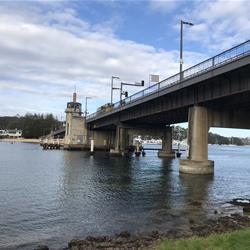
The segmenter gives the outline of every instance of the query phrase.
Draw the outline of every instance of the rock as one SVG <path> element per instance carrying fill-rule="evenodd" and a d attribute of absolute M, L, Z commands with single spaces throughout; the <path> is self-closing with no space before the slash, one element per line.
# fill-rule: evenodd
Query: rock
<path fill-rule="evenodd" d="M 68 243 L 68 248 L 71 250 L 80 250 L 86 247 L 87 246 L 91 245 L 90 244 L 89 242 L 85 240 L 73 239 Z"/>
<path fill-rule="evenodd" d="M 68 244 L 69 246 L 68 250 L 95 250 L 99 249 L 108 250 L 140 250 L 153 249 L 157 242 L 158 244 L 162 239 L 169 238 L 167 239 L 189 238 L 195 236 L 207 236 L 212 234 L 228 232 L 236 229 L 245 228 L 250 226 L 250 217 L 238 214 L 232 214 L 229 216 L 218 217 L 211 219 L 197 220 L 195 221 L 191 218 L 189 218 L 190 226 L 189 224 L 190 229 L 184 230 L 174 228 L 166 233 L 161 233 L 156 230 L 149 233 L 143 234 L 131 235 L 128 231 L 124 231 L 112 237 L 102 236 L 97 237 L 89 236 L 83 240 L 74 239 Z M 48 250 L 48 248 L 43 249 L 36 249 L 39 250 Z M 214 210 L 215 215 L 218 210 Z M 244 206 L 247 207 L 250 209 L 250 206 Z"/>
<path fill-rule="evenodd" d="M 201 202 L 197 201 L 193 201 L 192 200 L 191 205 L 196 206 L 201 206 L 203 204 Z"/>
<path fill-rule="evenodd" d="M 191 218 L 189 218 L 189 222 L 190 224 L 194 224 L 194 220 Z"/>
<path fill-rule="evenodd" d="M 228 202 L 231 204 L 245 207 L 246 206 L 250 206 L 250 200 L 248 199 L 247 199 L 238 198 L 234 199 Z"/>
<path fill-rule="evenodd" d="M 49 250 L 49 247 L 45 245 L 38 245 L 40 246 L 36 246 L 38 247 L 33 250 Z"/>
<path fill-rule="evenodd" d="M 159 230 L 155 230 L 151 232 L 150 236 L 154 238 L 159 238 L 160 235 L 158 231 Z"/>
<path fill-rule="evenodd" d="M 247 207 L 243 207 L 243 212 L 245 212 L 250 213 L 250 206 L 245 206 Z"/>
<path fill-rule="evenodd" d="M 91 236 L 87 236 L 85 239 L 86 241 L 93 242 L 96 240 L 96 237 Z"/>
<path fill-rule="evenodd" d="M 167 232 L 167 237 L 174 238 L 178 238 L 179 234 L 179 231 L 175 229 L 172 229 Z"/>
<path fill-rule="evenodd" d="M 131 234 L 127 231 L 122 231 L 121 233 L 116 235 L 118 237 L 127 238 L 131 237 Z"/>

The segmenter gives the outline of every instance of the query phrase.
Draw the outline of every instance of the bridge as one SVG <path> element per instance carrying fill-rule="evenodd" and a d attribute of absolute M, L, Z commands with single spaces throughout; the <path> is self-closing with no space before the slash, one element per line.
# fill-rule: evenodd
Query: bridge
<path fill-rule="evenodd" d="M 163 139 L 163 146 L 158 155 L 164 157 L 172 157 L 172 137 L 170 124 L 188 122 L 188 140 L 189 150 L 187 159 L 180 160 L 180 172 L 195 174 L 212 174 L 214 170 L 214 162 L 208 159 L 208 131 L 210 127 L 239 128 L 250 129 L 250 123 L 250 40 L 247 41 L 219 54 L 147 88 L 114 104 L 107 105 L 101 110 L 86 117 L 86 124 L 91 138 L 102 143 L 111 148 L 111 153 L 120 154 L 124 152 L 127 145 L 129 145 L 131 136 L 138 134 L 161 134 Z"/>

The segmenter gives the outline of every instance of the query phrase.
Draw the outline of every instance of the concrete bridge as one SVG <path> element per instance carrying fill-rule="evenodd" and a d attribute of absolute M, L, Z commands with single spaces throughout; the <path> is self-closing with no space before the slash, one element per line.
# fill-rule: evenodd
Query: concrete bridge
<path fill-rule="evenodd" d="M 114 104 L 107 104 L 97 112 L 88 116 L 86 120 L 86 131 L 85 135 L 88 134 L 86 144 L 89 144 L 89 139 L 94 139 L 96 144 L 111 148 L 111 153 L 119 154 L 123 154 L 127 145 L 129 145 L 133 135 L 144 134 L 161 135 L 163 140 L 163 146 L 158 156 L 167 157 L 172 157 L 172 138 L 170 125 L 175 123 L 188 122 L 188 141 L 189 147 L 188 158 L 180 161 L 180 171 L 185 173 L 200 174 L 213 174 L 214 162 L 208 159 L 208 131 L 210 127 L 239 128 L 250 129 L 250 40 L 213 57 L 185 70 L 181 74 L 177 74 L 118 102 Z"/>

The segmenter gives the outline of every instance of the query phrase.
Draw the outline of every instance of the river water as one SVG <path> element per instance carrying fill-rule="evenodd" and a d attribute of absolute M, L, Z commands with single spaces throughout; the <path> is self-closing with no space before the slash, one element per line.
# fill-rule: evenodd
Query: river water
<path fill-rule="evenodd" d="M 238 210 L 225 202 L 233 198 L 250 198 L 250 147 L 224 146 L 209 146 L 209 158 L 215 161 L 215 176 L 197 176 L 178 174 L 178 159 L 161 159 L 157 157 L 157 151 L 148 151 L 145 157 L 136 157 L 132 156 L 121 158 L 112 157 L 106 152 L 97 152 L 95 156 L 89 156 L 88 152 L 66 151 L 60 150 L 44 151 L 37 145 L 33 144 L 0 142 L 0 249 L 32 249 L 39 244 L 46 244 L 55 249 L 67 246 L 67 242 L 76 237 L 82 238 L 88 235 L 112 235 L 127 230 L 133 233 L 141 233 L 154 230 L 167 231 L 173 229 L 185 230 L 188 225 L 188 217 L 201 220 L 213 215 L 215 209 L 221 214 L 231 213 Z"/>

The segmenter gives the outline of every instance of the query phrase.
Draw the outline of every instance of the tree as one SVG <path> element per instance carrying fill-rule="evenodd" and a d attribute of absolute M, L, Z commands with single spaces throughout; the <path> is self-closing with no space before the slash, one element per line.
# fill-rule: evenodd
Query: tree
<path fill-rule="evenodd" d="M 45 114 L 47 115 L 39 114 L 32 114 L 28 113 L 24 116 L 18 117 L 0 117 L 0 129 L 19 129 L 23 131 L 23 137 L 28 138 L 37 138 L 43 135 L 48 135 L 51 131 L 56 130 L 62 127 L 62 123 L 57 120 L 52 114 Z"/>

